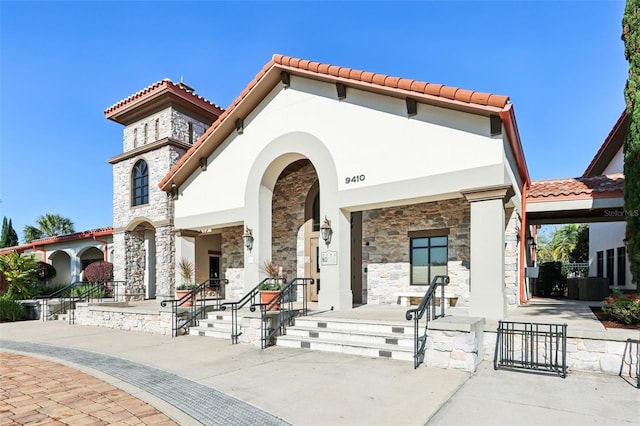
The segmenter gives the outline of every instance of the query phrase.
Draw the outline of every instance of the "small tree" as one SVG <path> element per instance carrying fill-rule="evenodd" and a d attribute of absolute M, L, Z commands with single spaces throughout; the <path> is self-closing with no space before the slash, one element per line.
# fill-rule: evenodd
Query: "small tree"
<path fill-rule="evenodd" d="M 574 248 L 570 251 L 569 258 L 570 262 L 581 263 L 585 263 L 589 261 L 589 228 L 587 224 L 583 224 L 578 227 L 576 240 Z"/>
<path fill-rule="evenodd" d="M 32 255 L 21 257 L 16 250 L 8 254 L 0 254 L 0 269 L 3 273 L 8 285 L 8 289 L 7 294 L 12 298 L 29 298 L 32 293 L 33 285 L 36 280 L 37 262 Z"/>
<path fill-rule="evenodd" d="M 113 264 L 109 262 L 103 261 L 99 261 L 91 263 L 84 269 L 86 281 L 99 282 L 109 281 L 113 279 Z"/>
<path fill-rule="evenodd" d="M 626 213 L 626 226 L 627 252 L 631 274 L 635 283 L 640 282 L 640 90 L 640 0 L 627 0 L 622 22 L 622 37 L 625 47 L 625 58 L 629 61 L 628 78 L 624 91 L 626 103 L 626 111 L 630 118 L 629 127 L 623 144 L 625 185 L 624 190 L 624 204 Z"/>
<path fill-rule="evenodd" d="M 0 232 L 0 248 L 17 246 L 19 244 L 18 237 L 16 232 L 12 226 L 12 221 L 6 217 L 3 218 L 2 228 Z"/>

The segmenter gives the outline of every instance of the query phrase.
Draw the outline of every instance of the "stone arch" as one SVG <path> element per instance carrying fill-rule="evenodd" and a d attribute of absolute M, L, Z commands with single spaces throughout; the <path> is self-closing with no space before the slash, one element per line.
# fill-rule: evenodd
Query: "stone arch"
<path fill-rule="evenodd" d="M 129 223 L 124 234 L 125 258 L 125 274 L 132 293 L 144 295 L 144 298 L 150 299 L 155 298 L 156 292 L 156 230 L 151 221 L 144 218 L 136 218 Z"/>

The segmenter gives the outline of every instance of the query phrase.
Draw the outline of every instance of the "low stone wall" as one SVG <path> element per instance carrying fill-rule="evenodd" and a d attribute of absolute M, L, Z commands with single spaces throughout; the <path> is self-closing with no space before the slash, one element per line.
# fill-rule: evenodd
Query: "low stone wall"
<path fill-rule="evenodd" d="M 569 373 L 573 371 L 596 372 L 607 374 L 618 375 L 622 365 L 627 338 L 638 339 L 638 331 L 628 330 L 587 331 L 568 329 L 567 344 L 567 368 Z M 484 336 L 484 359 L 493 362 L 497 335 L 495 331 L 485 331 Z M 544 359 L 544 347 L 539 350 L 541 359 Z M 626 360 L 627 364 L 630 358 L 628 353 Z M 634 348 L 632 356 L 636 356 Z"/>
<path fill-rule="evenodd" d="M 471 372 L 475 371 L 482 360 L 481 351 L 483 344 L 484 318 L 466 317 L 456 317 L 452 316 L 442 318 L 429 323 L 425 362 L 426 366 L 448 369 L 460 369 Z"/>
<path fill-rule="evenodd" d="M 125 303 L 121 303 L 109 305 L 91 304 L 81 303 L 76 306 L 75 315 L 75 323 L 79 325 L 85 325 L 102 327 L 130 331 L 135 331 L 172 336 L 172 314 L 170 310 L 166 311 L 152 311 L 129 306 Z"/>

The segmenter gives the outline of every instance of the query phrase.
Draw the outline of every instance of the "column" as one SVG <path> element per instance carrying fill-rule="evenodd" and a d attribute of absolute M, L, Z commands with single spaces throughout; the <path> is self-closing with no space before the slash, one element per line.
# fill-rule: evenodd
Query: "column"
<path fill-rule="evenodd" d="M 506 302 L 504 272 L 505 268 L 505 214 L 504 205 L 513 195 L 513 191 L 510 185 L 500 185 L 491 187 L 478 188 L 460 191 L 471 204 L 470 243 L 471 267 L 470 274 L 470 298 L 469 315 L 496 320 L 504 319 L 506 312 Z"/>

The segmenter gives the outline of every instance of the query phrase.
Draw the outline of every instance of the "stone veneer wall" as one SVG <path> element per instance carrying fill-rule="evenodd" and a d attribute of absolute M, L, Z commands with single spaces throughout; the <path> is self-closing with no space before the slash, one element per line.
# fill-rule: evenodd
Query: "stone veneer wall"
<path fill-rule="evenodd" d="M 518 262 L 518 253 L 519 245 L 517 237 L 518 229 L 519 216 L 512 208 L 506 211 L 505 248 L 505 289 L 507 309 L 511 310 L 519 307 L 519 285 Z"/>
<path fill-rule="evenodd" d="M 85 304 L 78 304 L 75 313 L 75 323 L 79 325 L 84 325 L 101 327 L 129 331 L 135 331 L 172 336 L 172 314 L 170 310 L 166 311 L 151 312 L 130 307 L 105 306 Z"/>
<path fill-rule="evenodd" d="M 310 189 L 317 180 L 316 170 L 310 162 L 301 168 L 279 178 L 274 188 L 272 202 L 272 259 L 283 266 L 283 270 L 289 280 L 297 277 L 298 269 L 298 244 L 299 230 L 305 221 L 305 205 Z"/>
<path fill-rule="evenodd" d="M 367 303 L 374 304 L 397 304 L 396 292 L 426 292 L 426 286 L 410 286 L 410 241 L 407 232 L 414 231 L 449 228 L 448 251 L 448 273 L 452 281 L 446 291 L 458 297 L 458 306 L 468 305 L 469 294 L 470 228 L 470 204 L 464 198 L 363 211 L 363 262 L 367 269 L 366 277 Z"/>
<path fill-rule="evenodd" d="M 237 299 L 241 297 L 245 294 L 244 283 L 244 246 L 242 237 L 244 230 L 243 225 L 224 228 L 221 233 L 221 251 L 220 266 L 222 275 L 221 277 L 227 279 L 229 282 L 226 287 L 226 299 Z"/>
<path fill-rule="evenodd" d="M 175 281 L 175 235 L 173 232 L 174 227 L 171 225 L 157 227 L 155 232 L 156 254 L 156 263 L 155 267 L 156 273 L 156 298 L 160 300 L 165 299 L 173 298 L 175 289 L 174 287 Z"/>
<path fill-rule="evenodd" d="M 126 255 L 124 258 L 124 265 L 125 275 L 127 278 L 126 283 L 129 288 L 139 290 L 140 288 L 144 289 L 144 272 L 146 252 L 144 242 L 144 229 L 125 233 L 124 240 L 124 251 Z"/>

